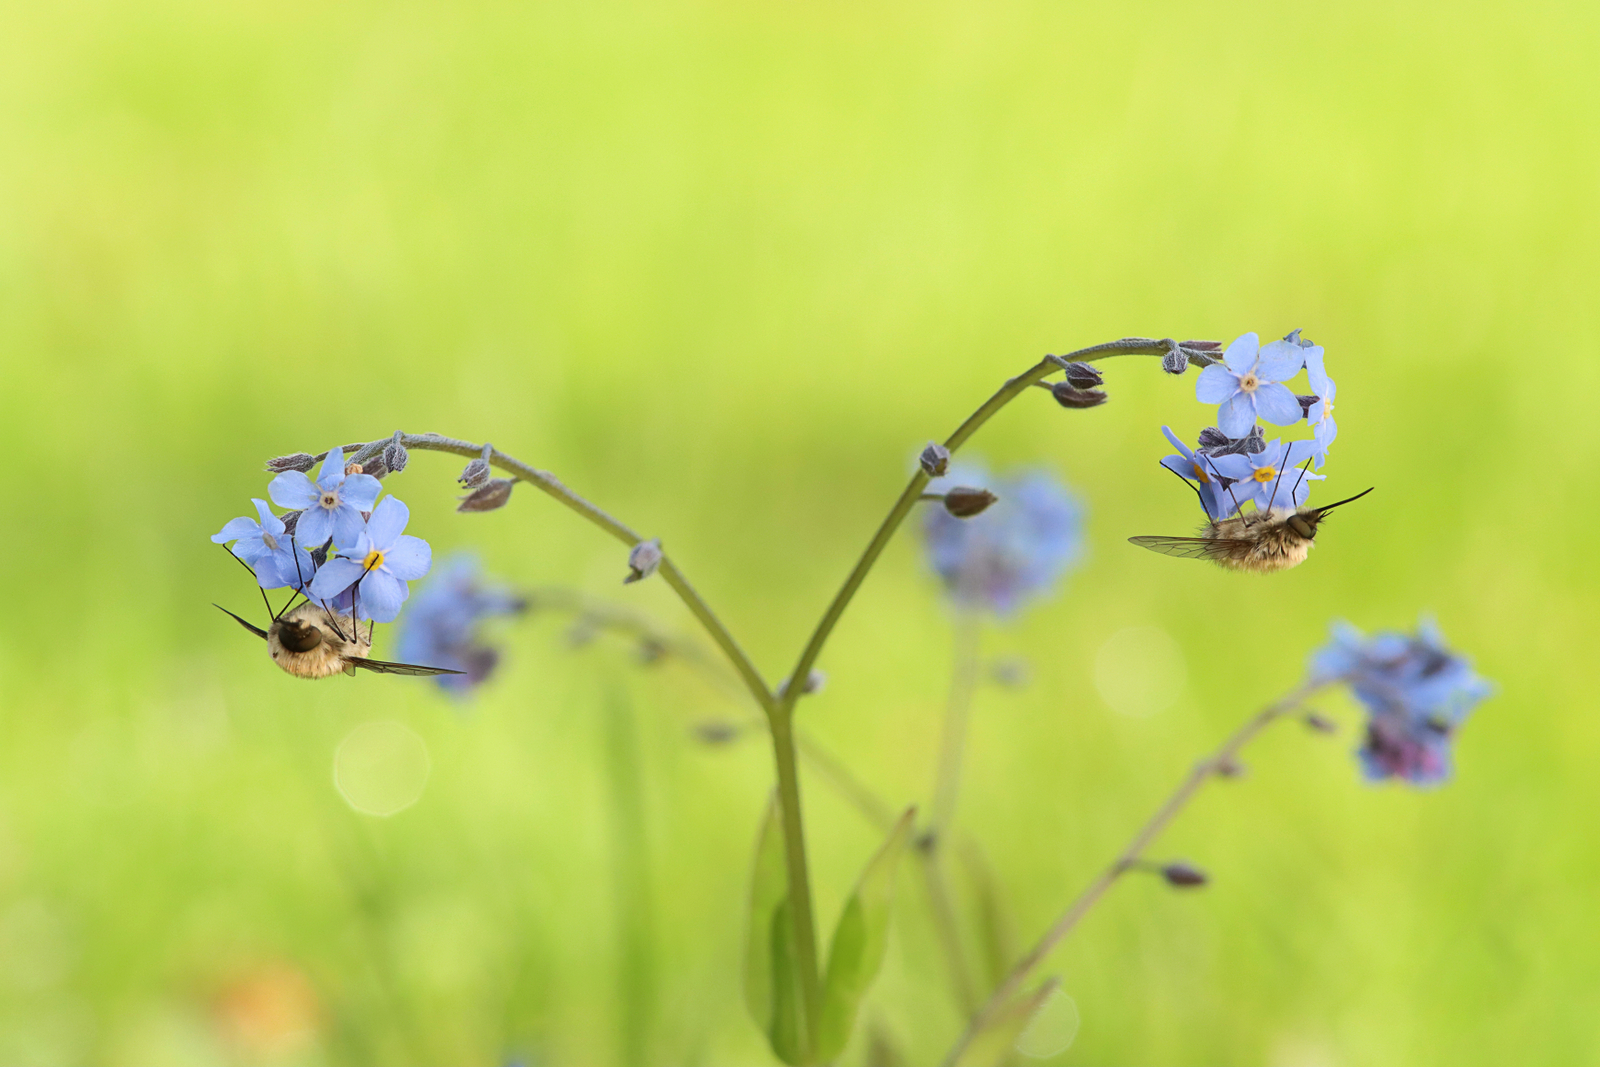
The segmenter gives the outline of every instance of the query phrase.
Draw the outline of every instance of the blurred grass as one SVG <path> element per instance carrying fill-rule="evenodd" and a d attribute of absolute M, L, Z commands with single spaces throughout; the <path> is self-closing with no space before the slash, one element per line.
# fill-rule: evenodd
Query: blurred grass
<path fill-rule="evenodd" d="M 988 639 L 1034 661 L 1032 688 L 980 697 L 963 802 L 1030 937 L 1103 862 L 1202 748 L 1294 678 L 1330 617 L 1396 627 L 1426 608 L 1502 688 L 1462 735 L 1458 782 L 1426 796 L 1358 785 L 1343 738 L 1269 737 L 1244 781 L 1206 795 L 1169 842 L 1217 878 L 1203 895 L 1126 884 L 1054 959 L 1085 1021 L 1063 1063 L 1374 1065 L 1595 1062 L 1598 849 L 1585 816 L 1600 801 L 1591 655 L 1596 596 L 1586 438 L 1595 387 L 1599 86 L 1589 73 L 1600 17 L 1585 5 L 728 3 L 226 5 L 153 1 L 0 6 L 0 440 L 10 509 L 0 580 L 0 1060 L 44 1064 L 634 1062 L 766 1062 L 736 993 L 742 883 L 771 761 L 757 741 L 713 752 L 688 740 L 686 723 L 740 709 L 672 667 L 608 691 L 624 651 L 566 652 L 548 621 L 514 629 L 506 674 L 466 713 L 422 685 L 380 678 L 308 686 L 273 671 L 208 602 L 248 610 L 253 593 L 205 537 L 262 491 L 268 455 L 412 429 L 486 438 L 561 477 L 667 544 L 771 677 L 780 673 L 900 485 L 911 453 L 1040 355 L 1131 333 L 1218 338 L 1303 327 L 1330 352 L 1343 431 L 1325 492 L 1379 491 L 1339 516 L 1306 568 L 1258 582 L 1137 552 L 1122 537 L 1187 527 L 1193 505 L 1156 467 L 1162 421 L 1192 434 L 1205 412 L 1148 361 L 1107 365 L 1114 403 L 1084 414 L 1019 403 L 976 442 L 991 463 L 1048 462 L 1090 502 L 1093 556 L 1066 594 Z M 811 728 L 894 802 L 926 799 L 949 626 L 909 538 L 892 547 L 823 657 L 833 683 L 803 713 Z M 663 587 L 621 587 L 617 547 L 527 490 L 493 516 L 451 515 L 453 460 L 419 455 L 394 489 L 438 551 L 474 545 L 494 571 L 526 583 L 570 582 L 689 625 Z M 332 748 L 356 723 L 405 720 L 428 741 L 434 773 L 418 806 L 382 822 L 349 811 L 330 782 Z M 875 1011 L 917 1062 L 929 1062 L 956 1030 L 917 895 L 908 890 Z M 1088 684 L 1099 642 L 1127 625 L 1162 625 L 1191 649 L 1187 696 L 1149 721 L 1115 716 Z M 876 841 L 851 811 L 813 782 L 807 796 L 825 925 Z M 619 1017 L 647 996 L 649 1034 Z"/>

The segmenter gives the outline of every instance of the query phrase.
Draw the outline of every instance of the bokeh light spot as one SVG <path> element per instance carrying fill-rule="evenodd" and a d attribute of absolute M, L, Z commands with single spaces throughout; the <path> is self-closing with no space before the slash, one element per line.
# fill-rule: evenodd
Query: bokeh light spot
<path fill-rule="evenodd" d="M 423 793 L 431 768 L 427 746 L 420 736 L 404 724 L 393 721 L 374 721 L 355 727 L 340 743 L 334 755 L 334 779 L 336 787 L 350 806 L 361 813 L 382 817 L 392 816 L 416 803 Z"/>
<path fill-rule="evenodd" d="M 1123 628 L 1109 637 L 1097 652 L 1094 675 L 1096 688 L 1104 702 L 1117 712 L 1136 717 L 1152 716 L 1171 706 L 1181 694 L 1186 683 L 1187 673 L 1184 653 L 1179 643 L 1163 629 L 1153 626 Z"/>
<path fill-rule="evenodd" d="M 1066 1050 L 1074 1041 L 1079 1031 L 1081 1021 L 1078 1006 L 1072 997 L 1057 988 L 1046 998 L 1021 1032 L 1015 1043 L 1016 1050 L 1025 1056 L 1041 1059 L 1052 1057 Z"/>

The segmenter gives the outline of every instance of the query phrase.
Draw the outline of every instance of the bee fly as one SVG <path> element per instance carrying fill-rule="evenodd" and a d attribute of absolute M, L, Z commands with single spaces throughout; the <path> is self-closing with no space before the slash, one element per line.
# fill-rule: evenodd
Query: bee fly
<path fill-rule="evenodd" d="M 456 670 L 376 660 L 369 657 L 372 644 L 371 626 L 364 635 L 353 615 L 338 615 L 307 600 L 290 610 L 274 612 L 263 591 L 263 598 L 272 621 L 265 631 L 219 605 L 213 604 L 250 632 L 266 641 L 271 659 L 284 671 L 299 678 L 320 679 L 342 672 L 353 677 L 358 669 L 387 674 L 426 676 L 465 673 Z M 240 563 L 254 576 L 254 569 L 241 559 Z"/>
<path fill-rule="evenodd" d="M 354 676 L 358 668 L 376 673 L 423 676 L 464 673 L 454 670 L 370 659 L 371 632 L 363 633 L 354 619 L 346 615 L 338 616 L 310 602 L 306 602 L 275 618 L 267 630 L 263 630 L 224 608 L 217 606 L 247 630 L 266 641 L 271 658 L 283 670 L 297 677 L 309 679 L 325 678 L 341 672 Z"/>
<path fill-rule="evenodd" d="M 1313 544 L 1320 523 L 1331 510 L 1361 498 L 1371 492 L 1371 488 L 1357 495 L 1322 507 L 1274 507 L 1219 519 L 1209 517 L 1200 537 L 1135 536 L 1128 539 L 1133 544 L 1173 557 L 1210 560 L 1229 570 L 1268 573 L 1289 569 L 1304 562 Z"/>

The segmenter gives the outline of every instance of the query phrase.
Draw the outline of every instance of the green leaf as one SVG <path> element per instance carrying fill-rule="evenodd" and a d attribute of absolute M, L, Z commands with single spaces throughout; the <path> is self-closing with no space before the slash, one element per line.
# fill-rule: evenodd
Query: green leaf
<path fill-rule="evenodd" d="M 915 808 L 907 810 L 894 826 L 884 844 L 868 864 L 843 909 L 834 934 L 826 972 L 816 1058 L 825 1064 L 837 1057 L 848 1043 L 861 1002 L 880 968 L 886 947 L 896 868 L 911 835 Z"/>
<path fill-rule="evenodd" d="M 956 1067 L 998 1067 L 1010 1059 L 1019 1037 L 1039 1010 L 1056 990 L 1060 980 L 1053 977 L 1032 992 L 1016 998 L 996 1015 L 968 1044 L 956 1063 Z"/>
<path fill-rule="evenodd" d="M 1013 933 L 1013 925 L 1000 887 L 981 849 L 974 841 L 962 841 L 958 852 L 970 889 L 973 925 L 977 932 L 980 960 L 986 976 L 989 989 L 998 988 L 1018 954 Z"/>
<path fill-rule="evenodd" d="M 798 970 L 796 964 L 792 921 L 787 901 L 787 871 L 780 812 L 775 794 L 767 807 L 757 845 L 750 894 L 750 908 L 745 957 L 744 991 L 747 1009 L 780 1060 L 790 1065 L 802 1062 L 804 1044 Z"/>

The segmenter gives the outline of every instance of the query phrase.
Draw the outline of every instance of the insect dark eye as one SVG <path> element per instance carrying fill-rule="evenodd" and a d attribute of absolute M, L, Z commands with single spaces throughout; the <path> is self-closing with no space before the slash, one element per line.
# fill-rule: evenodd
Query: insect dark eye
<path fill-rule="evenodd" d="M 304 653 L 318 646 L 322 641 L 322 635 L 315 627 L 294 625 L 285 625 L 280 634 L 280 641 L 284 648 L 293 652 Z"/>
<path fill-rule="evenodd" d="M 1315 525 L 1303 518 L 1297 515 L 1292 517 L 1288 520 L 1288 524 L 1295 532 L 1301 536 L 1309 539 L 1313 537 L 1315 532 Z"/>

